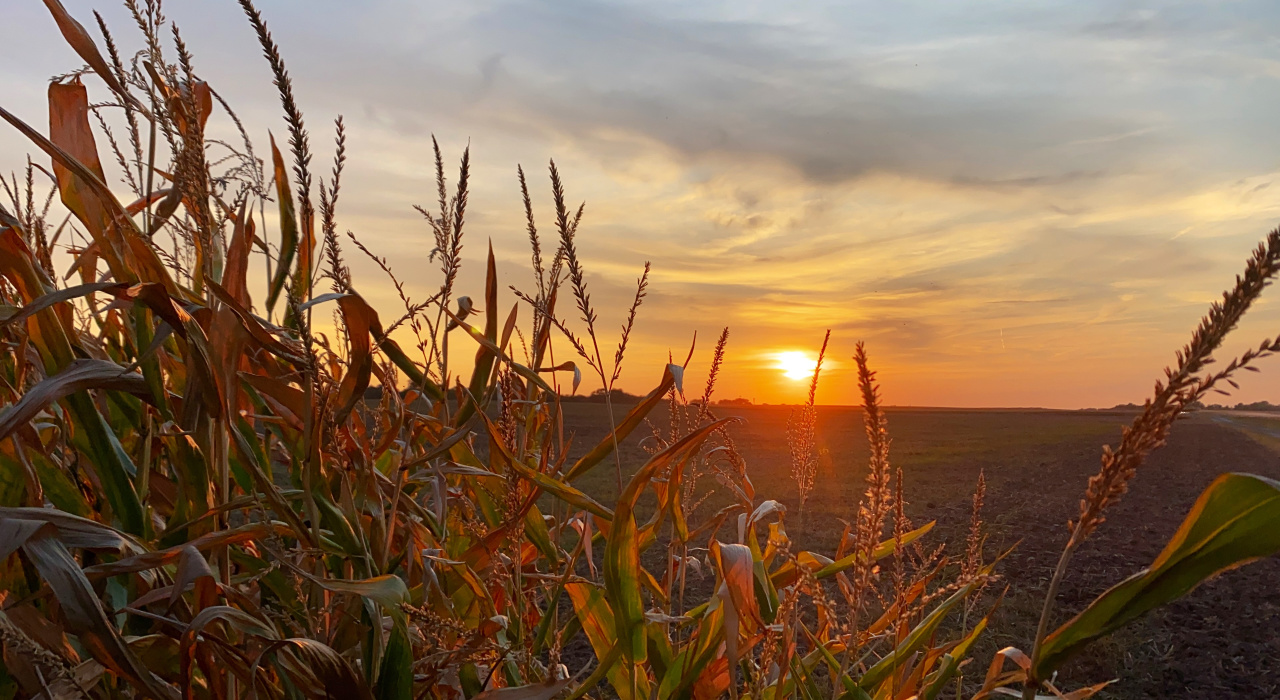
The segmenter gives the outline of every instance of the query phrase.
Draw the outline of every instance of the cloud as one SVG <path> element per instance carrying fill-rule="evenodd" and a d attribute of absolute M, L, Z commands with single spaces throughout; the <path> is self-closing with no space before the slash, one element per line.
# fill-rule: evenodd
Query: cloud
<path fill-rule="evenodd" d="M 1173 12 L 1133 14 L 1085 4 L 1019 25 L 1017 11 L 991 26 L 923 27 L 901 41 L 860 43 L 859 16 L 843 18 L 849 36 L 827 36 L 807 24 L 766 17 L 748 21 L 665 13 L 662 5 L 577 2 L 503 2 L 432 25 L 423 20 L 420 36 L 381 44 L 357 63 L 342 55 L 335 77 L 383 110 L 398 111 L 392 126 L 413 134 L 442 112 L 484 127 L 536 133 L 540 130 L 590 141 L 602 132 L 624 131 L 664 145 L 691 161 L 712 157 L 774 160 L 812 181 L 830 185 L 880 171 L 968 186 L 1037 187 L 1103 178 L 1108 172 L 1147 168 L 1194 120 L 1226 120 L 1271 144 L 1256 116 L 1204 98 L 1226 91 L 1229 99 L 1251 99 L 1232 89 L 1272 79 L 1270 65 L 1236 43 L 1257 18 L 1216 19 L 1196 31 L 1197 17 L 1165 17 Z"/>

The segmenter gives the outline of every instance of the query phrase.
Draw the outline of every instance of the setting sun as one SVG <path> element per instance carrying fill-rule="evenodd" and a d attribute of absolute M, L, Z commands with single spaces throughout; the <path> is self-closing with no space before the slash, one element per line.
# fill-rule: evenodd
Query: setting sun
<path fill-rule="evenodd" d="M 789 379 L 798 380 L 812 377 L 817 362 L 802 351 L 789 351 L 776 354 L 777 368 L 783 371 L 784 375 Z"/>

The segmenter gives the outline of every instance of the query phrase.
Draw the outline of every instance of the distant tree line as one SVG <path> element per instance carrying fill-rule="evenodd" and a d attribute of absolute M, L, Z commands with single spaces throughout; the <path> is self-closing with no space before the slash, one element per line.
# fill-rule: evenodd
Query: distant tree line
<path fill-rule="evenodd" d="M 1207 404 L 1197 401 L 1190 404 L 1189 410 L 1221 410 L 1258 411 L 1267 411 L 1280 412 L 1280 404 L 1273 404 L 1265 400 L 1249 403 L 1237 403 L 1233 405 L 1226 405 L 1217 403 Z M 1090 411 L 1138 411 L 1144 407 L 1134 403 L 1122 403 L 1107 409 L 1088 408 L 1083 410 Z"/>
<path fill-rule="evenodd" d="M 561 402 L 570 403 L 605 403 L 606 389 L 600 388 L 586 394 L 562 394 L 560 398 Z M 629 393 L 620 389 L 613 389 L 610 397 L 613 402 L 620 404 L 635 403 L 644 397 Z M 755 405 L 750 399 L 744 398 L 715 400 L 714 405 L 725 406 L 751 406 Z M 366 401 L 375 402 L 382 398 L 383 387 L 375 385 L 367 388 L 364 394 Z M 689 405 L 700 405 L 701 399 L 695 398 L 690 400 Z M 401 390 L 399 395 L 404 396 L 408 390 Z"/>
<path fill-rule="evenodd" d="M 580 402 L 595 403 L 606 403 L 606 393 L 614 404 L 637 403 L 642 397 L 615 388 L 611 392 L 607 392 L 603 387 L 588 394 L 582 394 L 560 395 L 560 401 L 570 403 Z"/>
<path fill-rule="evenodd" d="M 1273 404 L 1267 401 L 1259 401 L 1250 403 L 1238 403 L 1233 406 L 1226 406 L 1218 404 L 1210 404 L 1203 407 L 1212 410 L 1236 410 L 1259 411 L 1280 411 L 1280 405 Z"/>
<path fill-rule="evenodd" d="M 1194 402 L 1189 408 L 1194 409 L 1221 410 L 1262 411 L 1280 411 L 1280 405 L 1274 404 L 1264 400 L 1250 403 L 1246 403 L 1240 402 L 1234 405 L 1227 405 L 1215 403 L 1209 404 L 1205 404 L 1201 402 Z"/>

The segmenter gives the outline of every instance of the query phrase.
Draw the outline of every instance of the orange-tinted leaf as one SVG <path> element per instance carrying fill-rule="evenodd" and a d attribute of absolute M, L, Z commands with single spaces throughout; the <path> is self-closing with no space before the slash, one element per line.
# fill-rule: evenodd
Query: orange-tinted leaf
<path fill-rule="evenodd" d="M 490 350 L 491 346 L 500 349 L 498 335 L 498 314 L 497 301 L 498 285 L 495 260 L 491 241 L 490 240 L 487 262 L 485 292 L 485 325 L 484 336 L 488 343 L 483 343 L 477 348 L 469 390 L 474 400 L 463 405 L 456 416 L 455 425 L 462 425 L 469 419 L 472 412 L 476 410 L 478 401 L 484 403 L 495 360 L 499 354 Z"/>
<path fill-rule="evenodd" d="M 722 544 L 714 542 L 711 550 L 719 571 L 721 584 L 717 593 L 725 609 L 725 644 L 730 667 L 736 667 L 740 654 L 740 634 L 749 635 L 762 625 L 755 598 L 752 555 L 749 546 L 741 544 Z"/>
<path fill-rule="evenodd" d="M 188 545 L 181 548 L 179 557 L 178 574 L 174 584 L 169 603 L 171 609 L 188 586 L 194 585 L 197 611 L 211 606 L 216 598 L 217 586 L 213 572 L 207 561 L 196 547 Z"/>
<path fill-rule="evenodd" d="M 145 196 L 138 199 L 126 206 L 126 212 L 131 215 L 135 215 L 139 213 L 156 202 L 164 199 L 173 191 L 170 187 L 153 191 L 149 199 Z"/>
<path fill-rule="evenodd" d="M 372 360 L 370 334 L 373 326 L 377 324 L 377 314 L 360 295 L 354 293 L 341 297 L 338 301 L 346 327 L 350 350 L 346 372 L 343 377 L 339 388 L 335 420 L 341 425 L 357 403 L 363 399 L 364 393 L 369 385 L 372 369 Z"/>
<path fill-rule="evenodd" d="M 294 423 L 297 428 L 301 429 L 303 423 L 310 412 L 305 393 L 279 379 L 262 375 L 241 372 L 239 376 L 245 382 L 251 386 L 265 398 L 274 403 L 272 407 L 278 414 Z"/>
<path fill-rule="evenodd" d="M 299 365 L 305 361 L 293 350 L 286 346 L 263 326 L 263 322 L 251 314 L 246 307 L 241 304 L 232 293 L 216 283 L 209 282 L 208 287 L 212 293 L 234 313 L 239 319 L 241 324 L 254 340 L 277 357 Z"/>
<path fill-rule="evenodd" d="M 49 141 L 59 149 L 59 153 L 53 153 L 53 167 L 62 201 L 84 225 L 92 236 L 117 281 L 142 281 L 162 282 L 168 278 L 152 252 L 137 260 L 127 239 L 137 235 L 125 210 L 105 186 L 105 179 L 89 119 L 89 103 L 86 89 L 81 83 L 51 83 L 48 92 L 50 120 Z"/>
<path fill-rule="evenodd" d="M 227 255 L 221 283 L 230 296 L 243 308 L 251 304 L 247 282 L 248 265 L 255 234 L 255 227 L 251 212 L 246 211 L 247 207 L 242 203 L 241 209 L 233 219 L 233 233 L 227 248 Z"/>
<path fill-rule="evenodd" d="M 35 263 L 33 254 L 14 228 L 6 228 L 0 235 L 0 272 L 16 290 L 23 302 L 29 305 L 37 303 L 42 296 L 54 292 L 52 282 Z M 33 344 L 40 354 L 46 373 L 57 372 L 75 358 L 69 337 L 71 326 L 69 320 L 56 314 L 54 309 L 45 309 L 35 312 L 35 323 L 28 323 L 28 330 Z"/>
<path fill-rule="evenodd" d="M 73 49 L 118 96 L 130 102 L 132 106 L 149 116 L 148 112 L 120 83 L 83 26 L 69 14 L 59 0 L 45 0 L 45 4 L 54 18 L 64 38 Z"/>
<path fill-rule="evenodd" d="M 270 139 L 272 154 L 272 160 L 276 185 L 276 192 L 279 208 L 281 235 L 277 265 L 269 290 L 267 300 L 268 312 L 273 308 L 289 277 L 298 246 L 298 227 L 293 200 L 288 178 L 288 172 L 281 154 L 272 135 Z"/>

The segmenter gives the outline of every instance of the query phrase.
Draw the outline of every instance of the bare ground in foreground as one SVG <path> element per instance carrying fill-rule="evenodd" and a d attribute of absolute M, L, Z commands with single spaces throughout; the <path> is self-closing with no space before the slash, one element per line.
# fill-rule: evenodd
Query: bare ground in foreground
<path fill-rule="evenodd" d="M 998 570 L 1012 588 L 967 674 L 981 676 L 994 650 L 1010 644 L 1028 650 L 1044 591 L 1089 476 L 1097 470 L 1101 444 L 1115 442 L 1133 414 L 1101 412 L 1014 411 L 963 411 L 903 408 L 888 411 L 893 461 L 904 468 L 908 514 L 916 521 L 937 520 L 929 539 L 959 553 L 967 528 L 972 491 L 980 470 L 985 470 L 989 488 L 985 515 L 990 531 L 988 555 L 1017 544 Z M 1067 689 L 1115 678 L 1119 680 L 1102 697 L 1130 699 L 1186 697 L 1259 698 L 1280 695 L 1280 561 L 1272 558 L 1228 573 L 1098 645 L 1064 669 L 1061 680 Z M 1179 421 L 1167 446 L 1153 455 L 1131 486 L 1131 491 L 1077 556 L 1059 598 L 1060 619 L 1082 607 L 1089 599 L 1152 561 L 1202 491 L 1219 472 L 1244 471 L 1280 479 L 1280 421 L 1205 413 Z M 820 462 L 817 485 L 802 524 L 797 521 L 797 493 L 791 479 L 785 428 L 790 408 L 752 407 L 719 410 L 745 419 L 735 432 L 760 498 L 775 498 L 789 506 L 788 530 L 803 548 L 829 553 L 835 548 L 844 520 L 851 519 L 863 487 L 867 450 L 859 408 L 820 408 L 818 431 Z M 565 404 L 566 419 L 579 454 L 608 434 L 603 405 Z M 583 487 L 606 502 L 617 494 L 613 464 L 607 461 L 584 479 Z M 645 457 L 634 435 L 623 447 L 625 470 L 634 469 Z"/>

